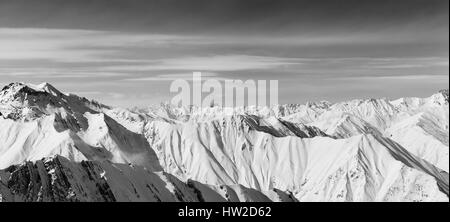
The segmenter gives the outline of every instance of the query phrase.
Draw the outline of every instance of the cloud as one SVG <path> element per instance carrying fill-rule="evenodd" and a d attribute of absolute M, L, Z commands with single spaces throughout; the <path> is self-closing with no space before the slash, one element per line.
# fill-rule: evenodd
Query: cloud
<path fill-rule="evenodd" d="M 188 62 L 193 62 L 197 66 L 203 66 L 196 63 L 202 62 L 207 58 L 195 58 L 199 56 L 191 53 L 208 52 L 206 56 L 210 57 L 212 53 L 207 50 L 212 47 L 219 50 L 227 49 L 225 53 L 217 51 L 208 61 L 215 62 L 220 58 L 228 62 L 233 54 L 239 55 L 244 59 L 242 63 L 246 61 L 253 62 L 257 59 L 261 62 L 265 62 L 264 58 L 250 57 L 252 53 L 230 53 L 230 48 L 249 48 L 264 49 L 268 47 L 322 47 L 362 45 L 398 44 L 415 43 L 432 40 L 440 36 L 448 42 L 448 36 L 436 35 L 430 35 L 421 32 L 411 35 L 410 31 L 391 29 L 371 31 L 363 30 L 348 32 L 331 31 L 325 32 L 309 32 L 286 35 L 244 35 L 232 34 L 228 35 L 200 34 L 195 35 L 181 34 L 159 34 L 130 32 L 108 31 L 56 29 L 33 28 L 0 28 L 0 60 L 46 60 L 71 63 L 97 63 L 106 62 L 141 63 L 148 62 L 156 58 L 167 57 L 167 53 L 173 51 L 173 55 L 184 56 Z M 167 60 L 167 64 L 179 64 L 179 62 Z M 297 52 L 307 58 L 307 53 Z M 270 63 L 275 58 L 268 58 Z"/>
<path fill-rule="evenodd" d="M 20 77 L 27 78 L 32 77 L 45 79 L 46 78 L 52 79 L 57 78 L 86 78 L 111 77 L 122 77 L 130 75 L 126 73 L 112 72 L 107 72 L 92 70 L 63 69 L 41 68 L 31 68 L 27 67 L 21 68 L 4 68 L 0 67 L 0 76 L 6 76 L 19 78 Z"/>
<path fill-rule="evenodd" d="M 146 34 L 126 33 L 107 31 L 74 30 L 54 29 L 21 28 L 0 28 L 0 60 L 29 60 L 33 59 L 50 60 L 62 62 L 103 62 L 107 61 L 116 62 L 126 62 L 141 61 L 129 59 L 113 57 L 117 52 L 114 48 L 125 47 L 153 47 L 172 44 L 185 41 L 193 41 L 194 37 L 183 37 L 171 35 Z"/>
<path fill-rule="evenodd" d="M 272 69 L 282 66 L 297 64 L 301 64 L 301 59 L 274 57 L 239 55 L 213 55 L 215 56 L 203 57 L 185 57 L 156 60 L 152 61 L 150 65 L 136 65 L 114 66 L 107 67 L 107 70 L 116 71 L 128 71 L 132 70 L 137 71 L 174 70 L 210 71 L 232 71 L 249 70 Z"/>
<path fill-rule="evenodd" d="M 350 57 L 348 58 L 321 58 L 304 60 L 301 65 L 290 69 L 289 73 L 302 73 L 306 75 L 315 75 L 319 77 L 330 75 L 337 77 L 354 76 L 382 76 L 417 75 L 422 75 L 426 72 L 431 75 L 437 75 L 448 74 L 449 59 L 445 57 L 408 57 L 404 58 L 394 57 L 375 58 L 369 57 Z"/>
<path fill-rule="evenodd" d="M 449 76 L 447 75 L 397 75 L 395 76 L 364 76 L 344 77 L 338 79 L 341 80 L 345 80 L 343 81 L 352 80 L 361 80 L 368 81 L 383 80 L 392 81 L 396 80 L 407 81 L 413 81 L 417 80 L 434 81 L 438 80 L 441 81 L 447 79 L 448 81 Z"/>
<path fill-rule="evenodd" d="M 385 26 L 395 24 L 400 27 L 412 21 L 421 20 L 436 20 L 436 17 L 448 16 L 448 1 L 444 0 L 395 0 L 349 0 L 345 1 L 325 0 L 318 1 L 304 0 L 244 0 L 192 0 L 188 1 L 170 0 L 135 0 L 131 1 L 117 0 L 98 0 L 94 1 L 80 0 L 66 0 L 65 5 L 53 0 L 28 1 L 8 0 L 1 0 L 0 5 L 0 25 L 29 27 L 34 26 L 58 28 L 74 28 L 163 32 L 194 33 L 200 31 L 217 32 L 221 34 L 232 33 L 260 33 L 277 32 L 288 33 L 322 29 L 348 30 L 358 28 Z"/>
<path fill-rule="evenodd" d="M 128 97 L 127 96 L 127 95 L 123 93 L 109 92 L 91 91 L 81 91 L 77 92 L 71 93 L 80 96 L 92 98 L 97 97 L 95 98 L 101 97 L 102 99 L 113 100 L 122 100 Z"/>
<path fill-rule="evenodd" d="M 123 81 L 172 81 L 181 79 L 184 80 L 192 81 L 193 79 L 193 73 L 178 73 L 176 74 L 163 74 L 149 77 L 145 77 L 131 78 L 123 79 Z M 202 80 L 212 79 L 219 80 L 225 80 L 229 78 L 222 77 L 218 74 L 217 73 L 205 72 L 201 72 L 201 76 Z"/>

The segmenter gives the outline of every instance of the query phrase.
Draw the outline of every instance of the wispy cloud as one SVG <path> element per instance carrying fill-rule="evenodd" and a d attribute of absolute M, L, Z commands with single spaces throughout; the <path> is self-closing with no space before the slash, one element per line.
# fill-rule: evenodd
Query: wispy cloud
<path fill-rule="evenodd" d="M 192 81 L 193 79 L 193 74 L 191 73 L 178 73 L 176 74 L 163 74 L 149 77 L 145 77 L 131 78 L 123 79 L 123 81 L 172 81 L 182 79 L 180 80 L 185 80 Z M 224 80 L 228 79 L 228 78 L 220 76 L 219 74 L 210 72 L 201 72 L 201 76 L 202 80 L 214 79 L 217 80 Z"/>
<path fill-rule="evenodd" d="M 0 59 L 15 60 L 26 60 L 35 59 L 50 60 L 64 62 L 80 62 L 133 61 L 126 58 L 118 58 L 114 55 L 118 52 L 112 48 L 117 47 L 144 47 L 168 45 L 184 41 L 192 41 L 194 37 L 181 37 L 173 35 L 143 34 L 101 31 L 80 30 L 48 29 L 10 28 L 0 28 L 0 45 L 2 50 L 0 52 Z"/>
<path fill-rule="evenodd" d="M 48 79 L 57 78 L 86 78 L 91 79 L 89 78 L 108 77 L 123 77 L 132 75 L 124 72 L 108 72 L 96 70 L 85 70 L 81 69 L 81 70 L 76 69 L 50 68 L 34 68 L 30 67 L 10 68 L 4 68 L 0 67 L 0 76 L 8 76 L 12 78 L 25 77 L 23 78 L 29 77 L 50 78 Z"/>
<path fill-rule="evenodd" d="M 449 75 L 397 75 L 389 76 L 383 75 L 381 76 L 363 76 L 343 77 L 339 78 L 340 81 L 355 80 L 361 80 L 368 81 L 381 80 L 379 81 L 385 80 L 389 81 L 398 80 L 408 81 L 423 80 L 429 81 L 438 80 L 443 81 L 441 80 L 449 79 Z"/>
<path fill-rule="evenodd" d="M 240 55 L 214 55 L 207 57 L 185 57 L 156 60 L 151 61 L 151 64 L 116 66 L 107 67 L 106 69 L 112 71 L 128 71 L 132 70 L 139 71 L 172 70 L 182 70 L 205 71 L 233 71 L 248 70 L 273 69 L 282 66 L 300 64 L 302 59 L 258 56 Z"/>
<path fill-rule="evenodd" d="M 92 91 L 79 91 L 75 92 L 70 92 L 72 93 L 80 96 L 92 98 L 95 97 L 101 97 L 109 99 L 122 99 L 126 98 L 127 95 L 123 93 L 111 92 Z"/>

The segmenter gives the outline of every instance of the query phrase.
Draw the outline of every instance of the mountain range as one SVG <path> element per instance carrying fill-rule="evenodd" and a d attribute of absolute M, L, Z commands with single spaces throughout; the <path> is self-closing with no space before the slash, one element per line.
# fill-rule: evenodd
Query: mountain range
<path fill-rule="evenodd" d="M 427 98 L 373 99 L 360 99 L 335 103 L 325 101 L 264 107 L 248 107 L 226 108 L 216 106 L 204 108 L 196 107 L 176 107 L 167 103 L 156 107 L 127 109 L 109 106 L 77 95 L 64 93 L 47 83 L 36 85 L 12 82 L 0 91 L 0 201 L 176 201 L 185 202 L 208 201 L 290 201 L 294 202 L 327 201 L 449 201 L 449 91 L 443 90 Z"/>

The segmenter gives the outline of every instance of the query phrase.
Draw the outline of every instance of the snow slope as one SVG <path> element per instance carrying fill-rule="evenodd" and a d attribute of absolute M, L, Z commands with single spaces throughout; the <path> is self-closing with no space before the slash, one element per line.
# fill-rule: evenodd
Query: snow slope
<path fill-rule="evenodd" d="M 154 153 L 142 135 L 130 131 L 101 111 L 107 107 L 73 95 L 66 95 L 58 91 L 48 84 L 30 87 L 24 84 L 18 83 L 9 85 L 0 92 L 0 106 L 2 110 L 0 120 L 0 168 L 5 168 L 11 165 L 20 163 L 26 160 L 36 160 L 57 154 L 62 155 L 73 161 L 90 160 L 108 160 L 118 163 L 131 163 L 144 166 L 153 170 L 161 169 Z"/>
<path fill-rule="evenodd" d="M 165 171 L 181 177 L 193 179 L 203 183 L 216 185 L 225 184 L 239 184 L 259 190 L 269 190 L 274 188 L 293 192 L 296 198 L 302 201 L 377 201 L 390 200 L 405 201 L 409 200 L 422 201 L 438 200 L 447 201 L 448 197 L 443 193 L 448 193 L 448 174 L 429 163 L 411 154 L 402 147 L 384 138 L 380 138 L 370 134 L 365 134 L 343 139 L 336 139 L 327 137 L 302 138 L 295 136 L 277 137 L 264 132 L 254 131 L 247 132 L 238 130 L 234 127 L 219 129 L 209 124 L 185 126 L 159 126 L 154 121 L 148 125 L 149 138 L 157 152 L 160 161 Z M 164 132 L 159 131 L 164 128 Z"/>
<path fill-rule="evenodd" d="M 0 95 L 0 170 L 0 196 L 3 201 L 448 201 L 448 149 L 448 91 L 442 91 L 428 98 L 404 98 L 392 101 L 385 99 L 355 100 L 333 104 L 325 101 L 300 105 L 293 104 L 270 107 L 207 108 L 187 107 L 174 107 L 165 103 L 155 108 L 131 110 L 111 107 L 70 94 L 62 93 L 48 83 L 37 85 L 14 83 L 3 88 Z"/>

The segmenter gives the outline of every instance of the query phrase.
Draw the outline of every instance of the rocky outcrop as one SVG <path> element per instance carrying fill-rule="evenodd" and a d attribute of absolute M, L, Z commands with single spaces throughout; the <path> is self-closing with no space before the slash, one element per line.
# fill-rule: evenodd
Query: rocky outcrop
<path fill-rule="evenodd" d="M 266 191 L 267 195 L 259 191 L 239 186 L 211 186 L 189 180 L 184 182 L 169 174 L 161 172 L 151 172 L 141 167 L 125 164 L 114 164 L 109 162 L 85 161 L 78 163 L 72 162 L 61 156 L 55 156 L 32 162 L 26 162 L 20 165 L 14 165 L 0 171 L 0 201 L 11 202 L 17 201 L 34 202 L 73 202 L 84 201 L 107 202 L 123 201 L 180 202 L 225 201 L 296 201 L 294 197 L 287 198 L 289 194 L 276 190 Z"/>

